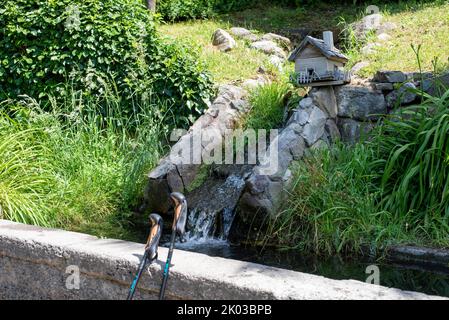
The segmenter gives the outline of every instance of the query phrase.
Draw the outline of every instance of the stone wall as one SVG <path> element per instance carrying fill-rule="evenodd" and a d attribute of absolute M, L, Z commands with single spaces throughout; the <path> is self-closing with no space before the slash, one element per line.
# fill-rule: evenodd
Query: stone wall
<path fill-rule="evenodd" d="M 230 236 L 232 241 L 237 241 L 239 236 L 248 234 L 243 229 L 254 228 L 259 228 L 265 219 L 273 217 L 277 213 L 280 206 L 284 201 L 293 176 L 289 168 L 293 162 L 299 160 L 307 153 L 309 149 L 326 148 L 334 141 L 340 138 L 340 134 L 336 124 L 337 107 L 332 87 L 327 87 L 306 98 L 302 99 L 298 107 L 294 109 L 286 125 L 269 148 L 278 148 L 278 164 L 277 171 L 270 174 L 263 173 L 263 169 L 271 159 L 261 160 L 259 165 L 254 168 L 251 174 L 246 180 L 246 185 L 237 207 L 237 217 Z"/>
<path fill-rule="evenodd" d="M 394 110 L 411 104 L 420 102 L 420 95 L 413 91 L 421 90 L 425 93 L 432 95 L 439 95 L 445 87 L 449 89 L 449 74 L 434 77 L 432 73 L 406 73 L 399 71 L 379 71 L 371 80 L 354 78 L 350 85 L 334 87 L 335 98 L 337 103 L 336 121 L 343 141 L 353 143 L 360 139 L 360 136 L 370 131 L 374 126 L 378 120 Z M 315 88 L 311 90 L 310 95 L 319 94 L 331 95 L 323 93 L 321 88 Z"/>
<path fill-rule="evenodd" d="M 100 239 L 87 235 L 59 230 L 47 229 L 0 220 L 0 299 L 125 299 L 128 289 L 138 265 L 144 246 L 140 244 L 110 239 Z M 418 293 L 372 285 L 352 280 L 333 280 L 323 277 L 222 258 L 210 257 L 206 255 L 176 250 L 173 257 L 167 291 L 167 299 L 234 299 L 238 300 L 261 299 L 427 299 L 441 298 Z M 156 299 L 160 286 L 163 266 L 167 253 L 167 248 L 160 248 L 158 261 L 152 264 L 143 275 L 136 293 L 136 299 Z M 79 289 L 67 290 L 66 283 L 69 274 L 65 272 L 70 265 L 79 266 L 80 282 Z"/>
<path fill-rule="evenodd" d="M 169 155 L 163 158 L 157 167 L 149 173 L 147 186 L 144 194 L 145 198 L 141 211 L 156 212 L 164 214 L 170 210 L 171 202 L 168 195 L 172 192 L 180 192 L 184 193 L 194 181 L 200 167 L 200 163 L 193 162 L 193 138 L 194 130 L 198 129 L 205 130 L 216 130 L 219 134 L 224 135 L 226 130 L 233 129 L 239 118 L 248 110 L 249 106 L 246 100 L 247 91 L 240 87 L 229 85 L 224 85 L 219 88 L 217 97 L 204 115 L 197 120 L 186 134 L 182 135 L 179 140 L 172 148 Z M 177 154 L 184 152 L 189 154 L 192 160 L 189 164 L 177 163 L 173 160 Z M 201 156 L 214 148 L 215 144 L 222 142 L 217 140 L 206 143 L 204 141 L 201 146 Z"/>

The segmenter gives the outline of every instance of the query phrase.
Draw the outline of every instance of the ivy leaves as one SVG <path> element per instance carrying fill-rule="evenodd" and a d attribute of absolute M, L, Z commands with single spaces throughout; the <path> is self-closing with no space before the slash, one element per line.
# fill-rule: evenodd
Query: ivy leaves
<path fill-rule="evenodd" d="M 203 100 L 211 95 L 212 82 L 196 57 L 190 50 L 162 42 L 156 34 L 153 18 L 139 0 L 60 0 L 56 1 L 38 0 L 6 0 L 2 13 L 0 24 L 0 100 L 24 94 L 44 99 L 49 96 L 62 97 L 67 87 L 68 82 L 72 89 L 84 91 L 86 96 L 96 96 L 105 90 L 104 86 L 111 82 L 123 98 L 129 98 L 137 93 L 150 92 L 156 95 L 172 108 L 176 108 L 175 122 L 184 122 L 187 117 L 199 115 L 206 106 Z"/>

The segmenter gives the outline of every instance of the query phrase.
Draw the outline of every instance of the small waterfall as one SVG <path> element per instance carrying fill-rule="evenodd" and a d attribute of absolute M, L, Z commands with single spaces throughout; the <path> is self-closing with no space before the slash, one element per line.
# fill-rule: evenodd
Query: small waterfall
<path fill-rule="evenodd" d="M 249 166 L 239 165 L 224 165 L 216 169 L 214 175 L 210 178 L 200 187 L 187 195 L 189 209 L 185 240 L 188 240 L 181 246 L 188 247 L 207 244 L 213 245 L 216 244 L 225 244 L 232 226 L 235 215 L 235 209 L 245 184 L 245 179 L 249 171 Z"/>

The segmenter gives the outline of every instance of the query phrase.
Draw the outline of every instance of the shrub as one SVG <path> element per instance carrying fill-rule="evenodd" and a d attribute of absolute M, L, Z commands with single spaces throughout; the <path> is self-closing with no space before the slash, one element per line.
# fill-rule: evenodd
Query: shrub
<path fill-rule="evenodd" d="M 240 10 L 247 8 L 254 4 L 254 2 L 249 0 L 176 0 L 159 0 L 157 4 L 157 11 L 160 13 L 164 20 L 171 21 L 191 19 L 202 19 L 210 17 L 217 13 L 223 13 Z"/>
<path fill-rule="evenodd" d="M 49 95 L 58 97 L 63 96 L 68 89 L 83 90 L 86 97 L 101 94 L 106 90 L 105 83 L 115 82 L 115 91 L 128 98 L 137 93 L 154 92 L 162 99 L 168 99 L 179 108 L 175 113 L 185 118 L 199 113 L 205 106 L 203 99 L 211 94 L 211 81 L 196 58 L 186 48 L 177 48 L 172 44 L 166 45 L 157 37 L 152 16 L 139 0 L 62 0 L 58 1 L 36 0 L 7 0 L 0 8 L 1 19 L 0 24 L 0 100 L 24 94 L 37 98 L 44 98 Z M 67 79 L 70 83 L 69 88 L 65 85 Z"/>
<path fill-rule="evenodd" d="M 170 21 L 191 19 L 198 18 L 206 18 L 212 16 L 214 12 L 214 6 L 213 1 L 203 0 L 159 0 L 157 4 L 157 10 L 165 20 Z"/>
<path fill-rule="evenodd" d="M 306 5 L 310 5 L 314 6 L 319 5 L 321 1 L 311 0 L 261 0 L 257 1 L 247 0 L 157 0 L 157 10 L 165 21 L 172 21 L 192 19 L 201 19 L 208 18 L 216 14 L 225 13 L 242 10 L 257 6 L 271 6 L 275 5 L 279 6 L 298 7 Z M 340 0 L 339 2 L 347 3 L 352 5 L 359 4 L 365 1 L 355 0 Z"/>
<path fill-rule="evenodd" d="M 241 121 L 242 127 L 254 129 L 264 129 L 268 130 L 278 128 L 282 123 L 285 111 L 285 99 L 290 88 L 288 84 L 281 82 L 274 82 L 267 85 L 257 87 L 251 94 L 250 97 L 251 110 L 245 115 Z"/>

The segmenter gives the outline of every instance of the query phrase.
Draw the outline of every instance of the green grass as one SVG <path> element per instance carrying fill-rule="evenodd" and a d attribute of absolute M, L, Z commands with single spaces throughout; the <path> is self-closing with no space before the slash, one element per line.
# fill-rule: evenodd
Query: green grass
<path fill-rule="evenodd" d="M 415 217 L 424 221 L 425 230 L 430 233 L 434 230 L 433 223 L 441 224 L 446 232 L 445 237 L 448 238 L 449 224 L 449 89 L 441 98 L 426 96 L 426 102 L 421 105 L 405 109 L 388 117 L 384 125 L 380 127 L 379 132 L 374 140 L 370 142 L 377 151 L 373 171 L 380 173 L 378 178 L 382 193 L 381 206 L 396 215 L 409 212 Z M 435 234 L 431 237 L 438 240 L 441 235 Z"/>
<path fill-rule="evenodd" d="M 48 151 L 43 144 L 37 143 L 29 143 L 36 140 L 36 135 L 38 131 L 31 129 L 21 131 L 9 130 L 8 127 L 11 121 L 7 118 L 0 118 L 1 123 L 0 142 L 0 218 L 23 222 L 27 223 L 47 226 L 52 218 L 48 209 L 45 205 L 46 194 L 51 191 L 51 187 L 55 185 L 55 180 L 52 174 L 50 165 L 45 160 L 44 156 Z"/>
<path fill-rule="evenodd" d="M 200 57 L 205 63 L 213 78 L 216 83 L 226 83 L 237 80 L 245 80 L 251 78 L 256 75 L 259 67 L 267 65 L 267 56 L 255 50 L 250 49 L 244 41 L 236 39 L 238 47 L 227 53 L 223 53 L 213 46 L 211 38 L 213 33 L 219 28 L 225 29 L 229 29 L 229 24 L 219 20 L 213 20 L 203 21 L 199 20 L 195 21 L 182 22 L 171 24 L 161 24 L 158 29 L 160 34 L 192 46 L 198 50 Z"/>
<path fill-rule="evenodd" d="M 345 5 L 334 3 L 317 2 L 306 5 L 302 5 L 295 7 L 282 6 L 262 1 L 253 8 L 220 16 L 218 18 L 235 26 L 239 26 L 258 31 L 260 33 L 277 32 L 281 34 L 288 34 L 293 29 L 307 29 L 313 33 L 320 33 L 324 30 L 339 30 L 338 25 L 339 17 L 343 16 L 349 21 L 353 21 L 357 16 L 366 7 L 357 5 Z"/>
<path fill-rule="evenodd" d="M 245 27 L 258 34 L 263 34 L 269 32 L 276 32 L 291 37 L 297 45 L 297 40 L 292 33 L 292 29 L 308 29 L 311 35 L 321 37 L 323 30 L 332 30 L 336 36 L 343 31 L 345 26 L 340 23 L 343 19 L 348 25 L 364 16 L 366 5 L 347 5 L 339 3 L 329 3 L 319 2 L 314 4 L 300 6 L 295 8 L 269 4 L 262 2 L 253 8 L 238 12 L 223 15 L 219 15 L 208 20 L 200 20 L 160 25 L 159 32 L 163 35 L 196 46 L 200 54 L 200 58 L 205 61 L 214 78 L 215 82 L 222 83 L 251 78 L 255 76 L 259 67 L 267 64 L 266 56 L 248 48 L 244 41 L 238 41 L 238 48 L 228 53 L 221 53 L 211 45 L 211 37 L 214 31 L 218 28 L 228 29 L 233 26 Z M 416 71 L 418 68 L 411 45 L 422 44 L 422 52 L 423 70 L 433 71 L 433 61 L 437 58 L 439 62 L 439 71 L 449 69 L 449 43 L 447 39 L 449 27 L 449 5 L 446 1 L 436 0 L 424 3 L 415 1 L 393 2 L 379 4 L 385 21 L 394 23 L 398 26 L 396 30 L 389 32 L 393 38 L 373 54 L 366 55 L 360 54 L 361 43 L 355 46 L 346 46 L 345 52 L 350 59 L 348 66 L 352 66 L 359 61 L 366 61 L 371 64 L 359 72 L 361 76 L 370 77 L 379 69 L 391 70 Z M 375 42 L 377 37 L 370 37 L 369 42 Z M 338 45 L 345 48 L 343 40 Z"/>
<path fill-rule="evenodd" d="M 407 72 L 414 72 L 418 71 L 418 66 L 411 45 L 417 46 L 421 45 L 421 53 L 422 67 L 423 71 L 434 71 L 434 67 L 433 63 L 436 58 L 439 62 L 437 71 L 449 70 L 449 42 L 447 41 L 449 32 L 449 3 L 446 1 L 435 1 L 434 3 L 420 4 L 408 4 L 405 2 L 400 5 L 392 3 L 383 7 L 384 21 L 395 23 L 399 27 L 388 33 L 393 37 L 373 53 L 368 55 L 358 54 L 352 54 L 350 65 L 362 60 L 367 61 L 371 64 L 359 72 L 360 76 L 368 77 L 372 76 L 377 70 L 399 70 Z M 377 42 L 376 38 L 372 37 L 370 42 Z"/>
<path fill-rule="evenodd" d="M 268 130 L 281 127 L 285 111 L 285 97 L 291 88 L 286 82 L 279 81 L 256 88 L 251 94 L 249 100 L 251 107 L 250 111 L 242 117 L 240 125 L 243 129 L 264 129 Z"/>
<path fill-rule="evenodd" d="M 294 182 L 284 210 L 280 211 L 275 220 L 270 223 L 265 242 L 275 241 L 277 245 L 296 249 L 302 252 L 313 252 L 317 254 L 329 255 L 335 252 L 347 252 L 360 250 L 361 246 L 370 243 L 373 237 L 381 241 L 395 236 L 396 225 L 392 224 L 385 229 L 377 222 L 389 214 L 377 211 L 375 203 L 375 196 L 372 192 L 372 178 L 368 170 L 369 155 L 372 151 L 362 145 L 357 145 L 354 150 L 344 145 L 340 145 L 332 150 L 320 150 L 310 157 L 292 167 Z"/>
<path fill-rule="evenodd" d="M 0 206 L 3 212 L 3 217 L 14 221 L 60 228 L 92 234 L 102 237 L 134 239 L 135 234 L 132 228 L 133 212 L 140 201 L 145 181 L 145 175 L 157 162 L 163 154 L 164 150 L 161 138 L 166 132 L 161 120 L 154 111 L 159 108 L 147 99 L 133 102 L 134 114 L 124 114 L 120 108 L 124 102 L 108 96 L 109 105 L 100 107 L 93 102 L 85 103 L 75 94 L 64 104 L 54 104 L 51 112 L 44 111 L 35 101 L 26 99 L 20 103 L 3 104 L 2 109 L 8 111 L 0 115 L 0 164 Z"/>

